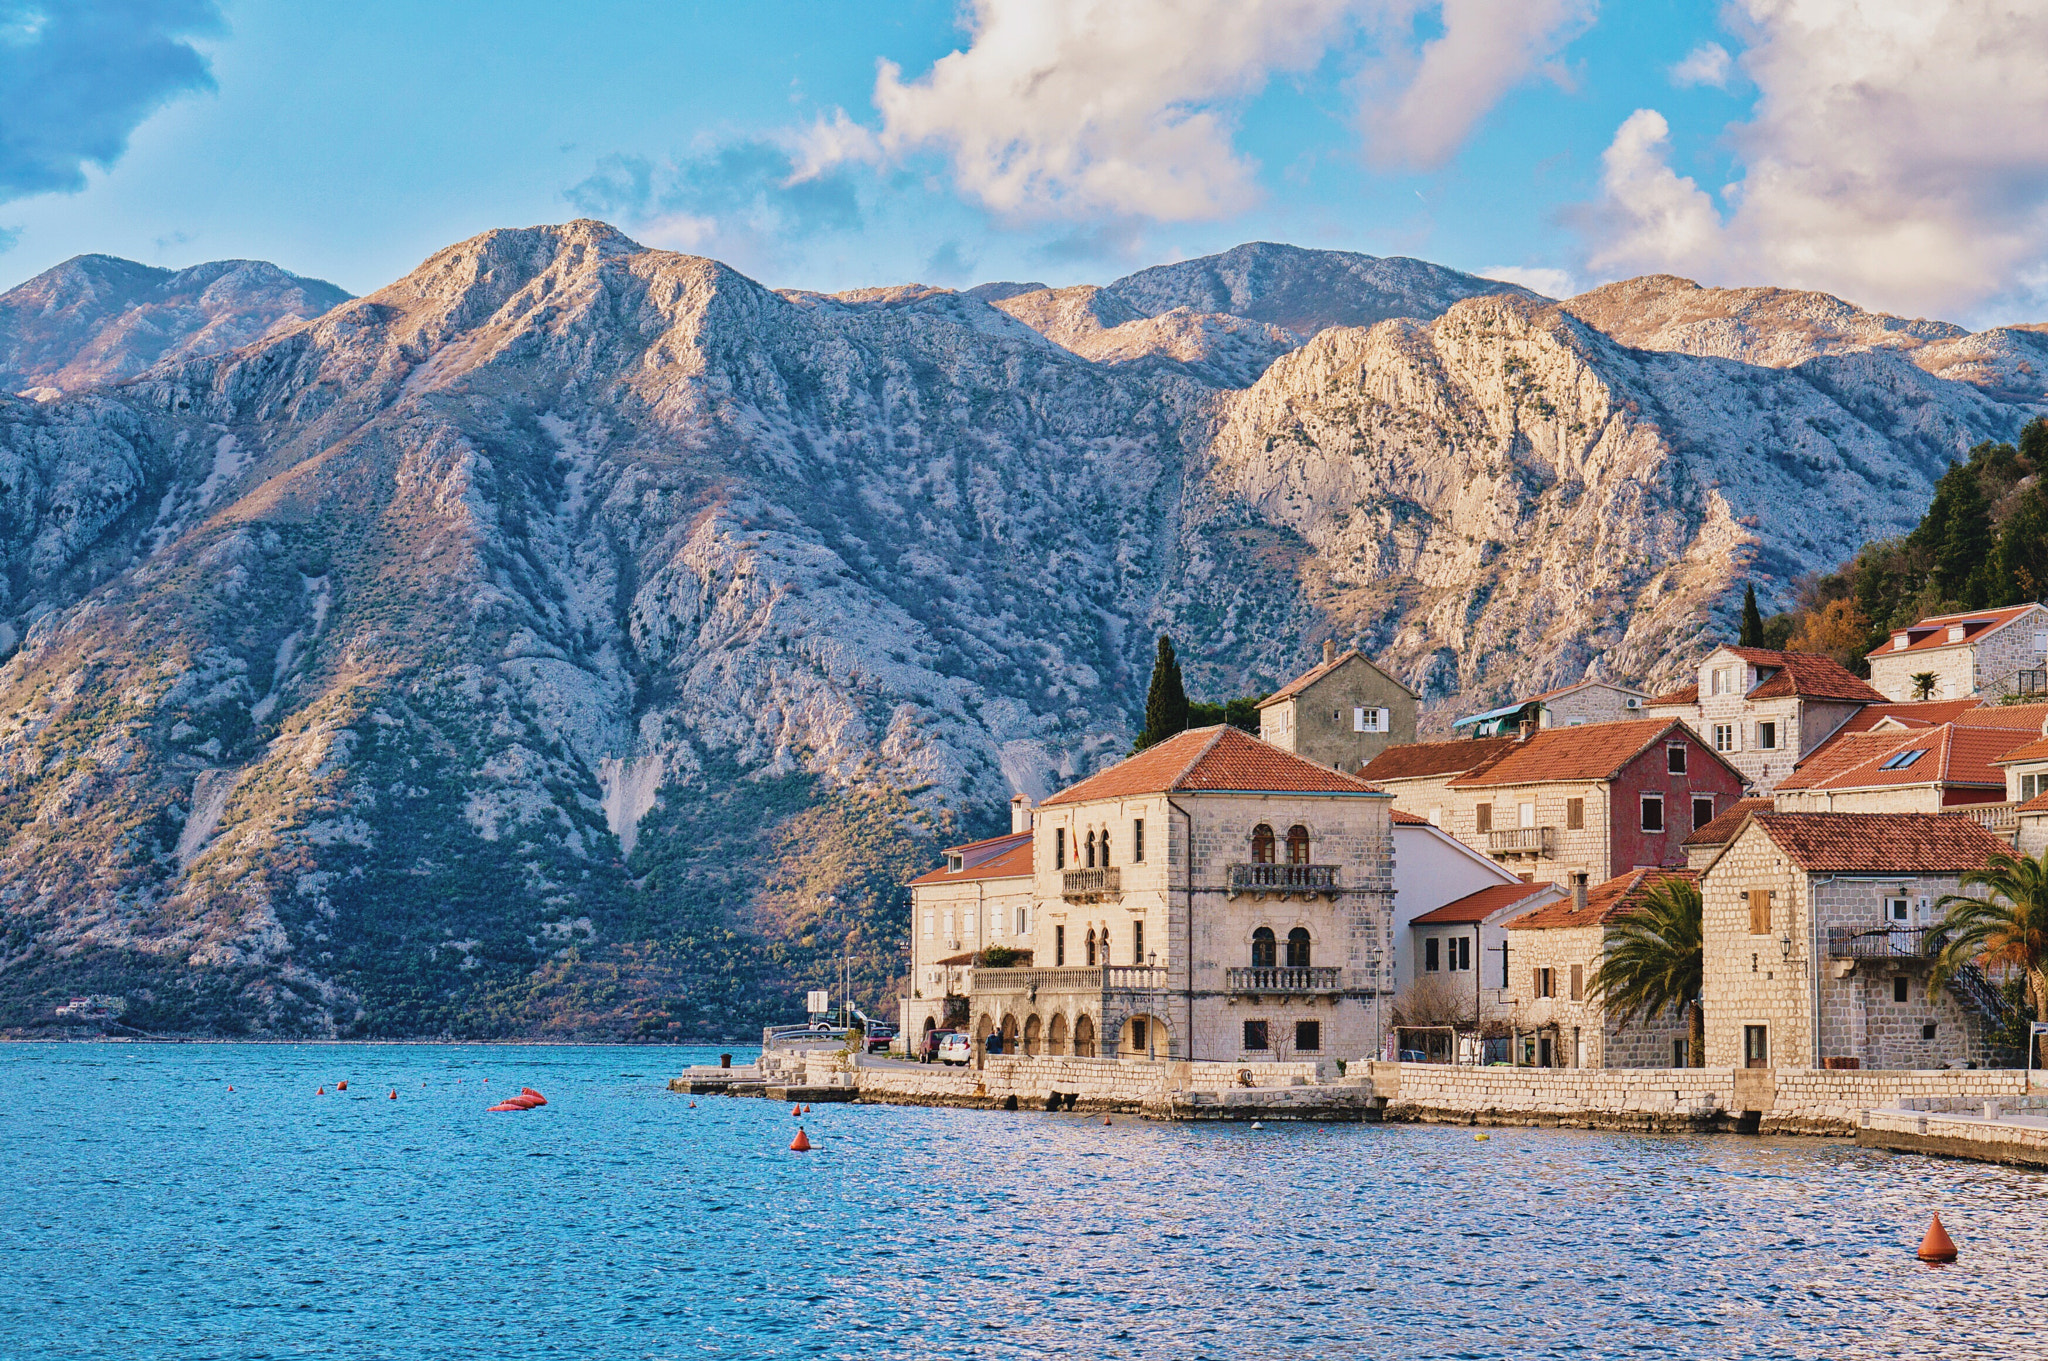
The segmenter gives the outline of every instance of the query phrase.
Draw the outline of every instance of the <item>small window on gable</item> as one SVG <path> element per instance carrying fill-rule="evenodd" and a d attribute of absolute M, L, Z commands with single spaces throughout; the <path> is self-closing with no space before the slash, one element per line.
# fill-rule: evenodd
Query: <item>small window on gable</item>
<path fill-rule="evenodd" d="M 1671 774 L 1684 774 L 1687 770 L 1687 749 L 1683 743 L 1675 743 L 1667 746 L 1667 772 Z"/>
<path fill-rule="evenodd" d="M 1747 890 L 1751 934 L 1766 935 L 1771 931 L 1771 907 L 1772 891 L 1764 889 Z"/>
<path fill-rule="evenodd" d="M 950 854 L 947 858 L 949 871 L 958 872 L 963 868 L 964 856 L 957 854 Z"/>

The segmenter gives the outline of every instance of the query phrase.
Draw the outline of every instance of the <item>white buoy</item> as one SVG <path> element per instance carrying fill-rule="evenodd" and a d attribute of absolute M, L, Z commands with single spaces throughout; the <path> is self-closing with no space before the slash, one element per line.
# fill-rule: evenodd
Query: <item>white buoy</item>
<path fill-rule="evenodd" d="M 1259 1130 L 1263 1128 L 1262 1122 L 1254 1121 L 1251 1125 L 1252 1130 Z"/>

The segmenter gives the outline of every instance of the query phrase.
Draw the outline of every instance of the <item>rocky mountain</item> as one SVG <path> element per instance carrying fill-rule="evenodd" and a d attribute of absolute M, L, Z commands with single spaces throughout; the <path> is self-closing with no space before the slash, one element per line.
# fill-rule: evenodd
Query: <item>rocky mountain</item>
<path fill-rule="evenodd" d="M 911 286 L 830 295 L 766 290 L 714 261 L 642 248 L 601 223 L 490 232 L 442 251 L 400 282 L 228 353 L 166 361 L 130 383 L 48 402 L 0 401 L 0 612 L 11 653 L 0 672 L 0 1025 L 32 1026 L 69 992 L 124 995 L 135 1027 L 328 1034 L 739 1035 L 850 950 L 869 1001 L 901 968 L 902 884 L 945 838 L 990 831 L 1012 789 L 1041 795 L 1127 750 L 1156 631 L 1171 630 L 1197 695 L 1271 689 L 1335 637 L 1367 646 L 1442 709 L 1597 673 L 1656 684 L 1684 667 L 1749 578 L 1770 592 L 1916 520 L 1949 456 L 2037 412 L 1878 348 L 1778 367 L 1625 345 L 1554 303 L 1506 289 L 1366 326 L 1327 325 L 1239 387 L 1200 374 L 1212 358 L 1082 352 L 1131 325 L 1216 316 L 1280 327 L 1147 284 L 1148 313 L 1113 289 L 961 293 Z M 1271 275 L 1222 301 L 1309 321 L 1360 302 L 1272 303 L 1295 286 Z M 1252 278 L 1256 269 L 1193 262 L 1175 278 Z"/>
<path fill-rule="evenodd" d="M 221 352 L 255 341 L 294 323 L 318 315 L 348 299 L 349 294 L 325 282 L 293 275 L 265 262 L 237 260 L 213 262 L 175 271 L 102 255 L 81 254 L 0 295 L 0 391 L 49 396 L 122 381 L 160 362 Z"/>

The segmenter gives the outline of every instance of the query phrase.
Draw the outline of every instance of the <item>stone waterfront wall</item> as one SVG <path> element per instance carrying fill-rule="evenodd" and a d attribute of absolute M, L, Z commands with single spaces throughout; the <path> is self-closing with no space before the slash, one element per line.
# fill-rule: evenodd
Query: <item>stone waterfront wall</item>
<path fill-rule="evenodd" d="M 937 1065 L 862 1067 L 857 1074 L 862 1100 L 896 1104 L 970 1105 L 1004 1106 L 1013 1097 L 1020 1107 L 1042 1107 L 1053 1092 L 1077 1094 L 1077 1108 L 1136 1111 L 1148 1100 L 1182 1092 L 1242 1089 L 1241 1074 L 1250 1074 L 1252 1087 L 1287 1088 L 1336 1081 L 1335 1063 L 1298 1062 L 1241 1064 L 1173 1061 L 1153 1063 L 1077 1057 L 991 1055 L 982 1070 Z"/>

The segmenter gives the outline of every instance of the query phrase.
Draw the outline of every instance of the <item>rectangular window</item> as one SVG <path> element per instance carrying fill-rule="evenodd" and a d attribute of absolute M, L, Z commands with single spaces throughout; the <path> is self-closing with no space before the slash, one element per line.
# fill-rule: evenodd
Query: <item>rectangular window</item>
<path fill-rule="evenodd" d="M 1738 728 L 1733 723 L 1713 724 L 1713 744 L 1716 751 L 1725 753 L 1737 750 L 1739 745 L 1737 740 Z"/>
<path fill-rule="evenodd" d="M 1762 889 L 1751 889 L 1747 894 L 1750 919 L 1750 934 L 1768 935 L 1771 928 L 1771 891 Z"/>
<path fill-rule="evenodd" d="M 1684 774 L 1687 770 L 1687 748 L 1682 744 L 1672 744 L 1667 746 L 1667 772 L 1671 774 Z"/>
<path fill-rule="evenodd" d="M 1760 750 L 1771 751 L 1776 750 L 1778 745 L 1777 732 L 1777 724 L 1773 721 L 1767 721 L 1757 724 L 1757 745 Z"/>
<path fill-rule="evenodd" d="M 1144 956 L 1144 921 L 1136 921 L 1133 925 L 1133 965 L 1142 965 L 1146 963 Z"/>
<path fill-rule="evenodd" d="M 1662 795 L 1642 795 L 1641 800 L 1641 830 L 1647 833 L 1660 833 L 1665 830 L 1664 811 L 1664 803 Z"/>
<path fill-rule="evenodd" d="M 1133 821 L 1133 863 L 1142 863 L 1145 859 L 1145 821 L 1141 818 Z"/>
<path fill-rule="evenodd" d="M 2038 774 L 2025 774 L 2020 777 L 2020 802 L 2030 801 L 2041 794 L 2048 786 L 2043 783 L 2048 777 Z"/>
<path fill-rule="evenodd" d="M 1295 1052 L 1310 1053 L 1320 1052 L 1320 1022 L 1312 1020 L 1304 1020 L 1295 1022 Z"/>
<path fill-rule="evenodd" d="M 1909 768 L 1927 754 L 1928 749 L 1915 749 L 1893 755 L 1881 763 L 1880 770 L 1897 770 Z"/>
<path fill-rule="evenodd" d="M 1126 1024 L 1126 1031 L 1133 1052 L 1144 1051 L 1147 1047 L 1147 1025 L 1143 1019 L 1133 1019 Z"/>
<path fill-rule="evenodd" d="M 1581 798 L 1571 798 L 1566 801 L 1566 825 L 1568 830 L 1581 830 L 1584 826 L 1584 817 L 1585 799 Z"/>
<path fill-rule="evenodd" d="M 1248 1020 L 1243 1023 L 1244 1049 L 1249 1052 L 1262 1052 L 1268 1050 L 1268 1023 L 1263 1020 Z"/>
<path fill-rule="evenodd" d="M 1884 916 L 1888 926 L 1902 927 L 1908 924 L 1910 919 L 1909 899 L 1902 897 L 1887 897 L 1884 901 Z"/>
<path fill-rule="evenodd" d="M 1550 968 L 1538 968 L 1533 970 L 1534 980 L 1534 997 L 1538 999 L 1554 998 L 1554 971 Z"/>
<path fill-rule="evenodd" d="M 1500 949 L 1500 976 L 1499 987 L 1503 992 L 1510 986 L 1509 977 L 1508 947 L 1504 941 Z"/>
<path fill-rule="evenodd" d="M 1424 971 L 1433 973 L 1440 971 L 1441 961 L 1441 938 L 1431 937 L 1424 941 Z"/>
<path fill-rule="evenodd" d="M 1524 829 L 1536 827 L 1536 806 L 1534 802 L 1523 802 L 1518 805 L 1517 826 Z"/>
<path fill-rule="evenodd" d="M 1470 971 L 1472 967 L 1471 956 L 1472 940 L 1468 937 L 1458 937 L 1455 943 L 1457 951 L 1457 970 L 1462 971 Z"/>
<path fill-rule="evenodd" d="M 1065 965 L 1065 926 L 1061 924 L 1055 926 L 1054 952 L 1056 968 Z"/>
<path fill-rule="evenodd" d="M 1896 1003 L 1906 1003 L 1909 999 L 1909 979 L 1905 976 L 1898 976 L 1893 979 L 1893 998 Z"/>
<path fill-rule="evenodd" d="M 924 936 L 928 939 L 935 937 L 936 913 L 928 909 L 924 916 Z"/>
<path fill-rule="evenodd" d="M 1687 1041 L 1682 1039 L 1672 1041 L 1672 1068 L 1687 1068 Z"/>
<path fill-rule="evenodd" d="M 1769 1056 L 1767 1026 L 1761 1025 L 1749 1025 L 1744 1027 L 1744 1058 L 1745 1066 L 1751 1068 L 1763 1068 L 1769 1066 Z"/>
<path fill-rule="evenodd" d="M 1442 811 L 1441 807 L 1433 807 L 1429 812 L 1427 819 L 1430 825 L 1441 828 L 1442 824 Z"/>
<path fill-rule="evenodd" d="M 1387 709 L 1372 707 L 1355 707 L 1353 713 L 1354 731 L 1362 733 L 1379 733 L 1387 730 Z"/>
<path fill-rule="evenodd" d="M 1483 802 L 1476 805 L 1475 814 L 1475 821 L 1476 831 L 1480 833 L 1489 833 L 1492 829 L 1492 804 L 1488 802 Z"/>
<path fill-rule="evenodd" d="M 1054 867 L 1058 869 L 1064 869 L 1066 862 L 1066 832 L 1064 828 L 1055 828 L 1055 844 Z"/>
<path fill-rule="evenodd" d="M 1695 831 L 1707 825 L 1714 817 L 1714 801 L 1712 797 L 1695 795 L 1692 799 L 1692 826 Z"/>
<path fill-rule="evenodd" d="M 1572 964 L 1570 968 L 1570 1000 L 1577 1001 L 1584 1001 L 1584 966 L 1580 964 Z"/>

